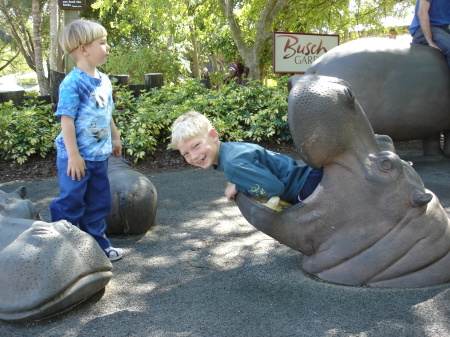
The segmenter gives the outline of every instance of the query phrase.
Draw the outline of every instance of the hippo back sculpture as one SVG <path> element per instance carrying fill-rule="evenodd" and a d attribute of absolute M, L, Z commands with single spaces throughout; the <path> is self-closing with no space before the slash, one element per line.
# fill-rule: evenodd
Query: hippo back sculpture
<path fill-rule="evenodd" d="M 146 233 L 154 224 L 157 210 L 157 192 L 151 181 L 144 175 L 132 169 L 126 160 L 121 157 L 110 157 L 108 171 L 112 201 L 112 211 L 105 219 L 107 224 L 106 235 L 130 235 Z"/>
<path fill-rule="evenodd" d="M 402 160 L 396 155 L 392 141 L 389 136 L 375 136 L 370 124 L 348 84 L 340 79 L 323 76 L 306 75 L 294 82 L 289 97 L 289 123 L 295 146 L 304 162 L 315 168 L 324 167 L 324 176 L 313 194 L 300 203 L 278 212 L 266 207 L 242 192 L 237 195 L 237 204 L 245 218 L 255 227 L 282 243 L 304 254 L 303 263 L 304 270 L 324 280 L 347 285 L 363 285 L 400 288 L 429 286 L 450 282 L 450 221 L 436 196 L 425 188 L 421 179 L 409 163 Z"/>
<path fill-rule="evenodd" d="M 403 140 L 422 139 L 424 155 L 444 155 L 450 157 L 450 72 L 444 56 L 436 49 L 423 45 L 382 38 L 363 38 L 348 42 L 334 48 L 319 58 L 307 69 L 306 74 L 314 74 L 335 77 L 345 80 L 353 89 L 356 96 L 372 126 L 374 133 L 388 135 L 394 140 Z M 440 135 L 444 132 L 444 149 L 440 147 Z"/>
<path fill-rule="evenodd" d="M 0 320 L 17 321 L 43 318 L 64 311 L 81 302 L 103 289 L 112 277 L 112 265 L 96 241 L 89 235 L 64 220 L 52 223 L 34 220 L 40 217 L 32 203 L 28 200 L 22 200 L 26 193 L 25 186 L 11 193 L 6 193 L 0 190 L 1 201 L 0 226 Z"/>

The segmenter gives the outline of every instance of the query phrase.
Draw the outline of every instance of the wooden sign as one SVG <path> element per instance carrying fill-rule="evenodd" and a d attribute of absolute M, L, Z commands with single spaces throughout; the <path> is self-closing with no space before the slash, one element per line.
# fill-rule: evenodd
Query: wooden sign
<path fill-rule="evenodd" d="M 307 34 L 280 32 L 274 32 L 273 51 L 273 68 L 275 73 L 304 73 L 311 65 L 315 60 L 328 51 L 339 44 L 339 35 Z"/>
<path fill-rule="evenodd" d="M 58 0 L 58 4 L 60 9 L 63 10 L 81 10 L 85 9 L 86 5 L 86 0 Z"/>

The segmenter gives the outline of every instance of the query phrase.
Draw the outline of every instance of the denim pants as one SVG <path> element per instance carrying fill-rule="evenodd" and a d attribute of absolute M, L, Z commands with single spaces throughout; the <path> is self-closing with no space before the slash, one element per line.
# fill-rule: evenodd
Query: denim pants
<path fill-rule="evenodd" d="M 431 30 L 433 38 L 433 40 L 436 44 L 442 51 L 447 60 L 448 65 L 450 68 L 450 30 L 447 25 L 446 27 L 431 26 Z M 421 28 L 418 28 L 413 36 L 413 43 L 419 43 L 428 45 L 429 44 L 424 36 Z"/>
<path fill-rule="evenodd" d="M 51 201 L 50 208 L 52 221 L 66 220 L 92 236 L 98 243 L 102 249 L 110 247 L 111 243 L 104 235 L 106 228 L 106 223 L 104 219 L 111 211 L 111 198 L 109 182 L 107 173 L 108 165 L 108 160 L 102 161 L 86 161 L 86 166 L 85 177 L 80 180 L 72 180 L 71 176 L 67 176 L 67 171 L 68 159 L 57 158 L 58 178 L 60 193 L 60 197 Z"/>
<path fill-rule="evenodd" d="M 297 199 L 292 200 L 290 203 L 295 204 L 305 199 L 312 194 L 321 181 L 323 174 L 323 168 L 319 168 L 321 169 L 315 169 L 311 170 L 305 183 L 298 195 Z"/>

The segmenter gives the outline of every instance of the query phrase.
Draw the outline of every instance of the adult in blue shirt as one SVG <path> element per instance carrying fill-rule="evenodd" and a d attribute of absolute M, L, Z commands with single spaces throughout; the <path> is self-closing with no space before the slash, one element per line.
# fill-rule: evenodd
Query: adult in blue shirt
<path fill-rule="evenodd" d="M 446 56 L 448 64 L 450 68 L 450 31 L 449 27 L 450 23 L 450 0 L 418 0 L 415 9 L 415 14 L 409 29 L 411 35 L 412 35 L 414 43 L 428 44 L 428 45 L 441 51 Z"/>

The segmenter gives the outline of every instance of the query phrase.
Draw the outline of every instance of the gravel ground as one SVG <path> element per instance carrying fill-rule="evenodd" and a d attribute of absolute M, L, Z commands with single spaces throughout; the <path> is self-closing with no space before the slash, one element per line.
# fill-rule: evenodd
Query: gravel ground
<path fill-rule="evenodd" d="M 157 225 L 145 235 L 111 238 L 113 244 L 124 248 L 126 256 L 113 264 L 113 278 L 103 291 L 65 313 L 43 320 L 18 323 L 0 322 L 0 336 L 81 336 L 100 336 L 113 337 L 136 336 L 273 337 L 302 336 L 321 337 L 354 336 L 439 337 L 450 336 L 450 285 L 413 289 L 379 289 L 345 286 L 323 282 L 308 275 L 301 269 L 302 255 L 258 231 L 243 218 L 235 205 L 226 201 L 223 194 L 226 183 L 223 174 L 211 170 L 189 169 L 148 174 L 158 193 Z M 438 196 L 446 212 L 450 215 L 450 159 L 438 157 L 423 157 L 417 148 L 406 149 L 401 152 L 402 159 L 411 160 L 427 187 Z M 28 198 L 39 207 L 45 220 L 49 220 L 48 207 L 50 200 L 58 195 L 57 180 L 51 178 L 0 183 L 0 189 L 10 191 L 23 184 L 28 190 Z"/>

